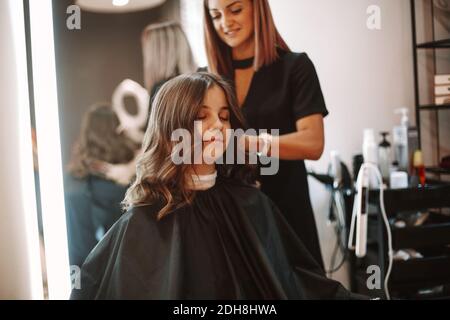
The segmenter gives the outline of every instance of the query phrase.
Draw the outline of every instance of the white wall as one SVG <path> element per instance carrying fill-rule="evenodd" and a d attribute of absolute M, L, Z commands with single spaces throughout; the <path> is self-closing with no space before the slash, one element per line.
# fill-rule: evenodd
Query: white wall
<path fill-rule="evenodd" d="M 206 51 L 204 49 L 203 17 L 203 0 L 180 0 L 180 8 L 181 24 L 190 44 L 196 62 L 199 67 L 204 67 L 208 64 L 206 55 Z"/>
<path fill-rule="evenodd" d="M 278 29 L 293 51 L 307 52 L 316 67 L 330 114 L 325 120 L 326 144 L 324 155 L 320 161 L 307 164 L 317 171 L 326 171 L 329 161 L 329 151 L 338 150 L 350 170 L 353 156 L 361 151 L 363 129 L 369 127 L 379 131 L 390 130 L 399 119 L 393 115 L 393 109 L 404 106 L 410 108 L 412 124 L 414 122 L 414 92 L 411 23 L 409 1 L 404 0 L 271 0 L 270 3 Z M 311 195 L 319 230 L 324 257 L 327 264 L 335 242 L 333 232 L 326 224 L 329 196 L 324 188 L 315 181 L 310 180 Z M 369 5 L 378 5 L 381 10 L 381 30 L 372 31 L 367 28 L 366 21 L 369 16 L 366 12 Z M 341 272 L 335 276 L 346 284 L 346 272 Z"/>

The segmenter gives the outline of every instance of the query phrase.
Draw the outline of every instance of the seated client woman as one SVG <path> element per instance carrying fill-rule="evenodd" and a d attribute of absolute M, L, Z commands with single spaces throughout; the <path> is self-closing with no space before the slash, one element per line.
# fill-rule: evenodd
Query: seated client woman
<path fill-rule="evenodd" d="M 243 119 L 231 87 L 219 77 L 206 73 L 195 73 L 176 77 L 163 85 L 154 99 L 142 151 L 137 163 L 136 179 L 127 192 L 123 203 L 127 211 L 91 252 L 81 270 L 81 289 L 72 291 L 71 299 L 309 299 L 356 298 L 337 282 L 326 278 L 322 270 L 287 223 L 273 202 L 256 187 L 251 166 L 247 164 L 229 164 L 224 161 L 228 152 L 240 152 L 231 148 L 229 130 L 243 128 Z M 182 154 L 183 160 L 193 160 L 184 148 L 180 153 L 179 141 L 173 141 L 173 133 L 183 129 L 193 137 L 199 134 L 202 138 L 199 143 L 191 142 L 190 147 L 200 146 L 203 153 L 202 161 L 187 161 L 176 164 L 176 154 Z"/>

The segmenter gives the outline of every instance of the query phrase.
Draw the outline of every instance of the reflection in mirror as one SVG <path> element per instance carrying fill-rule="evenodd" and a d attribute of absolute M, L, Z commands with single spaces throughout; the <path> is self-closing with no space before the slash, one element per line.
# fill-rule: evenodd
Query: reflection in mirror
<path fill-rule="evenodd" d="M 117 115 L 108 103 L 94 105 L 89 108 L 82 121 L 79 137 L 74 146 L 71 158 L 65 178 L 65 198 L 67 221 L 70 265 L 81 266 L 88 254 L 111 226 L 115 223 L 122 213 L 120 203 L 125 195 L 126 185 L 120 185 L 104 178 L 96 163 L 100 161 L 116 164 L 123 164 L 132 161 L 139 146 L 126 136 L 123 131 L 119 131 L 120 123 Z"/>

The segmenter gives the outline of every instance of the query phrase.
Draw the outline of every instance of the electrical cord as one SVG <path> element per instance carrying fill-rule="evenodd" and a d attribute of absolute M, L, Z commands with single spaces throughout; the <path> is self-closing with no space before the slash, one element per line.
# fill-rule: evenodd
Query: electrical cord
<path fill-rule="evenodd" d="M 344 264 L 348 257 L 347 251 L 345 245 L 345 232 L 346 232 L 344 211 L 345 211 L 341 191 L 340 189 L 334 189 L 331 196 L 330 211 L 330 219 L 337 219 L 337 222 L 335 228 L 337 240 L 333 251 L 330 263 L 330 269 L 325 271 L 330 278 L 333 273 L 337 272 Z M 342 257 L 340 262 L 335 267 L 336 258 L 340 248 L 342 253 Z"/>
<path fill-rule="evenodd" d="M 329 277 L 330 277 L 336 272 L 342 268 L 348 257 L 348 254 L 344 244 L 338 240 L 333 251 L 331 261 L 330 263 L 331 269 L 326 271 Z M 342 253 L 343 252 L 341 260 L 338 265 L 334 267 L 336 259 L 337 254 L 339 250 L 340 248 Z M 342 233 L 342 228 L 338 227 L 336 229 L 337 237 L 340 237 Z"/>
<path fill-rule="evenodd" d="M 390 296 L 388 284 L 392 268 L 393 263 L 393 259 L 392 236 L 391 231 L 388 219 L 385 208 L 384 199 L 384 193 L 385 185 L 384 187 L 381 174 L 377 166 L 373 164 L 369 163 L 364 163 L 361 167 L 357 178 L 356 185 L 358 190 L 360 190 L 359 186 L 361 185 L 363 173 L 366 168 L 370 172 L 374 172 L 377 178 L 380 188 L 380 206 L 381 212 L 386 230 L 387 237 L 388 251 L 388 269 L 387 269 L 384 281 L 384 289 L 387 300 L 390 300 Z M 355 228 L 355 221 L 358 213 L 357 211 L 358 205 L 355 204 L 353 207 L 348 244 L 348 249 L 356 249 L 353 245 L 353 239 Z M 360 201 L 358 196 L 356 201 Z"/>
<path fill-rule="evenodd" d="M 349 255 L 346 245 L 348 232 L 346 220 L 346 207 L 343 194 L 354 188 L 347 167 L 339 160 L 339 164 L 341 167 L 340 172 L 336 177 L 336 172 L 330 174 L 330 171 L 334 171 L 338 170 L 336 168 L 333 170 L 331 165 L 328 174 L 318 174 L 310 170 L 307 174 L 313 177 L 325 186 L 331 193 L 329 208 L 329 213 L 328 220 L 330 224 L 333 224 L 336 236 L 336 242 L 332 252 L 328 270 L 325 269 L 326 274 L 329 278 L 336 272 L 340 270 L 348 259 Z M 340 261 L 336 264 L 339 251 L 341 252 L 341 256 Z"/>
<path fill-rule="evenodd" d="M 331 256 L 329 269 L 324 271 L 329 278 L 336 272 L 341 269 L 344 264 L 347 260 L 348 256 L 346 245 L 346 233 L 347 229 L 346 226 L 345 203 L 342 194 L 345 189 L 345 182 L 336 184 L 335 178 L 329 174 L 318 174 L 309 170 L 308 174 L 326 186 L 327 189 L 331 189 L 330 207 L 329 208 L 330 212 L 328 220 L 335 223 L 335 229 L 337 240 Z M 341 261 L 335 267 L 336 258 L 340 248 L 341 249 L 342 255 Z M 342 169 L 345 173 L 348 172 L 344 165 Z"/>

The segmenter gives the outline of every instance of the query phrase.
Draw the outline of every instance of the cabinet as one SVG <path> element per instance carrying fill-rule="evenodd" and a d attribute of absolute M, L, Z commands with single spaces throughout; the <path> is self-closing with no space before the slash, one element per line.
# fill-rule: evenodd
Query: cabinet
<path fill-rule="evenodd" d="M 420 254 L 420 256 L 412 257 L 406 260 L 394 259 L 388 285 L 392 299 L 433 299 L 450 298 L 450 184 L 440 184 L 426 187 L 391 190 L 385 190 L 384 197 L 385 208 L 390 224 L 392 236 L 392 245 L 395 252 L 408 249 Z M 388 264 L 388 249 L 386 231 L 380 211 L 379 200 L 379 191 L 370 191 L 371 210 L 369 214 L 368 231 L 368 249 L 367 256 L 362 259 L 357 259 L 352 255 L 351 260 L 352 286 L 354 291 L 376 297 L 384 296 L 383 290 L 368 290 L 366 283 L 369 276 L 366 272 L 367 268 L 372 265 L 379 266 L 381 275 L 381 284 L 383 284 Z M 424 223 L 416 226 L 411 223 L 401 224 L 397 223 L 402 219 L 406 221 L 419 212 L 423 213 L 427 218 Z"/>

